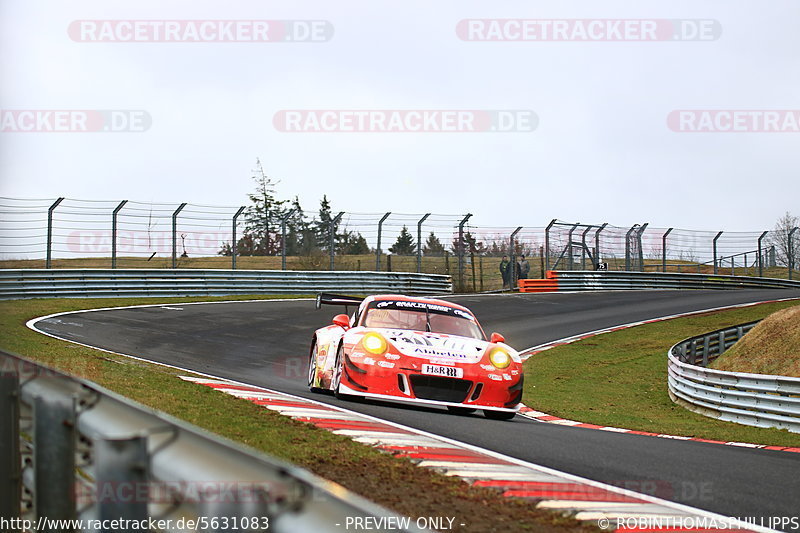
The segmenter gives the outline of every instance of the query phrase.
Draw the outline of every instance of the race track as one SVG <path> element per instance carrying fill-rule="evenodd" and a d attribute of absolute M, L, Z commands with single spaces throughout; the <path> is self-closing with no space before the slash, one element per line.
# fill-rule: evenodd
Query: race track
<path fill-rule="evenodd" d="M 312 300 L 180 305 L 89 312 L 56 317 L 38 322 L 38 329 L 59 337 L 147 359 L 331 403 L 580 476 L 651 493 L 659 497 L 729 516 L 746 518 L 797 515 L 800 490 L 800 454 L 679 441 L 539 423 L 519 416 L 511 422 L 491 421 L 479 416 L 453 416 L 443 410 L 338 401 L 334 397 L 309 393 L 304 383 L 312 330 L 326 324 L 339 308 L 315 310 Z M 735 291 L 651 291 L 462 296 L 453 298 L 474 310 L 487 332 L 498 331 L 518 350 L 553 340 L 611 326 L 679 313 L 748 302 L 800 296 L 799 290 Z M 536 398 L 525 397 L 525 403 L 536 409 Z"/>

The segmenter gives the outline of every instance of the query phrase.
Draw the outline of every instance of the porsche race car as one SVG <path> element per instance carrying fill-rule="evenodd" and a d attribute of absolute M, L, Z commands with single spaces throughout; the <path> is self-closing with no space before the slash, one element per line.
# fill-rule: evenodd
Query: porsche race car
<path fill-rule="evenodd" d="M 488 419 L 512 419 L 517 412 L 522 398 L 523 374 L 521 360 L 517 352 L 506 344 L 503 336 L 495 332 L 488 338 L 470 310 L 460 305 L 443 300 L 397 295 L 374 295 L 363 299 L 321 293 L 317 298 L 317 309 L 324 305 L 357 306 L 352 316 L 341 314 L 334 316 L 331 325 L 316 330 L 312 338 L 309 361 L 308 384 L 312 392 L 331 391 L 338 397 L 352 397 L 443 406 L 456 413 L 467 414 L 480 408 Z"/>

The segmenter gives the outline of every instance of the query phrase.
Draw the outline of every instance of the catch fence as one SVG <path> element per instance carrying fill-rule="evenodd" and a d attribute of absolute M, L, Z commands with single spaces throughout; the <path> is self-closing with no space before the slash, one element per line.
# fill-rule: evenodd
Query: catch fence
<path fill-rule="evenodd" d="M 0 264 L 5 268 L 189 268 L 212 269 L 380 271 L 413 272 L 451 275 L 458 291 L 490 291 L 516 286 L 516 278 L 525 274 L 512 267 L 506 284 L 499 273 L 503 254 L 514 264 L 526 256 L 529 278 L 542 278 L 547 270 L 608 270 L 720 274 L 797 279 L 799 236 L 798 227 L 775 231 L 733 232 L 651 227 L 647 222 L 627 227 L 605 224 L 584 224 L 553 220 L 544 226 L 486 226 L 470 214 L 328 212 L 288 210 L 265 215 L 263 225 L 253 218 L 253 210 L 246 206 L 215 206 L 180 202 L 102 201 L 63 198 L 51 199 L 0 198 Z"/>

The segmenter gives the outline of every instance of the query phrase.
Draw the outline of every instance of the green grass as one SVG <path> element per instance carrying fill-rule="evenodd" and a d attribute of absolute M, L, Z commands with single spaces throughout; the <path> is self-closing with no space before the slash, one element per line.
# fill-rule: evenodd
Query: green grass
<path fill-rule="evenodd" d="M 605 334 L 551 349 L 531 357 L 525 364 L 526 375 L 524 401 L 530 407 L 556 416 L 588 423 L 682 436 L 690 436 L 714 440 L 745 442 L 792 447 L 800 446 L 800 435 L 783 430 L 758 428 L 725 422 L 695 414 L 672 402 L 667 393 L 667 351 L 674 344 L 688 337 L 762 318 L 782 308 L 797 306 L 798 302 L 782 302 L 670 320 Z"/>
<path fill-rule="evenodd" d="M 529 531 L 545 533 L 586 532 L 597 530 L 561 515 L 536 509 L 529 502 L 505 498 L 497 491 L 472 487 L 458 479 L 441 475 L 429 469 L 419 468 L 407 459 L 397 458 L 308 424 L 296 421 L 244 400 L 178 379 L 183 372 L 110 354 L 41 335 L 24 326 L 29 319 L 48 314 L 82 309 L 143 304 L 243 299 L 254 298 L 244 296 L 217 298 L 67 299 L 0 301 L 0 348 L 13 352 L 92 381 L 138 402 L 182 419 L 210 431 L 305 468 L 407 517 L 454 515 L 457 523 L 464 522 L 467 526 L 456 530 L 468 532 L 501 531 Z"/>

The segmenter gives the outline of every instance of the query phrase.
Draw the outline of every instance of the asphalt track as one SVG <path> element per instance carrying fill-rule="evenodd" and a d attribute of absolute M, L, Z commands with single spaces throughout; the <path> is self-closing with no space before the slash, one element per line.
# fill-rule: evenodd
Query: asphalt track
<path fill-rule="evenodd" d="M 51 318 L 37 323 L 39 329 L 59 337 L 119 352 L 319 400 L 441 435 L 541 465 L 733 517 L 751 519 L 786 516 L 800 515 L 800 454 L 681 441 L 545 424 L 518 416 L 510 422 L 488 420 L 479 415 L 457 416 L 442 410 L 370 403 L 340 401 L 330 396 L 309 393 L 306 388 L 306 370 L 311 332 L 327 323 L 340 309 L 331 307 L 316 311 L 311 300 L 179 305 L 89 312 Z M 487 331 L 501 331 L 511 346 L 522 349 L 561 338 L 616 325 L 685 312 L 749 302 L 800 296 L 800 290 L 742 290 L 738 291 L 651 291 L 462 296 L 453 298 L 474 311 Z M 535 397 L 525 397 L 526 404 L 536 409 Z"/>

